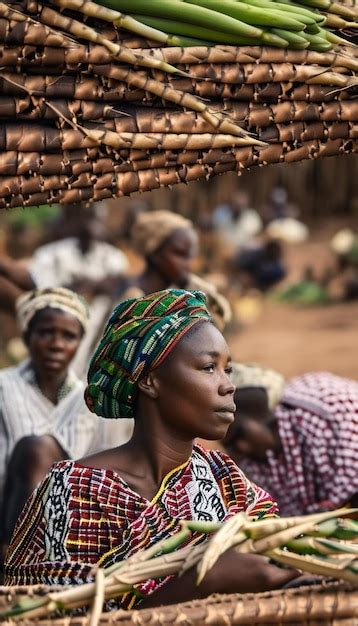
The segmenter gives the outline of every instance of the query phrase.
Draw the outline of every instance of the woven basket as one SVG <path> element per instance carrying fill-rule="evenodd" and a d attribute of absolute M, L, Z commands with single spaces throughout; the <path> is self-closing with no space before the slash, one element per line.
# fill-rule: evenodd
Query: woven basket
<path fill-rule="evenodd" d="M 121 610 L 102 614 L 99 622 L 99 626 L 133 626 L 168 626 L 172 624 L 183 626 L 220 625 L 261 626 L 277 625 L 294 626 L 358 626 L 358 589 L 346 584 L 330 583 L 321 585 L 253 594 L 214 595 L 204 600 L 136 611 L 125 611 Z M 33 596 L 45 593 L 45 587 L 4 588 L 0 587 L 0 610 L 10 606 L 20 593 Z M 82 616 L 68 616 L 64 618 L 33 620 L 25 620 L 20 623 L 33 626 L 37 622 L 43 626 L 85 626 L 88 622 L 88 615 Z M 16 624 L 11 619 L 6 624 Z"/>

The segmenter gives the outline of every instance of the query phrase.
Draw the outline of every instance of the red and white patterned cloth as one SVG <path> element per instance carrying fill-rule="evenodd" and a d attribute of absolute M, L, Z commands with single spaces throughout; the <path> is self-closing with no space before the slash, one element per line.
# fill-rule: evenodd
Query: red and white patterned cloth
<path fill-rule="evenodd" d="M 289 381 L 285 387 L 281 401 L 277 406 L 274 413 L 278 420 L 279 432 L 282 444 L 282 453 L 268 452 L 266 464 L 244 459 L 240 459 L 240 466 L 250 478 L 269 491 L 278 502 L 281 515 L 287 516 L 334 509 L 348 502 L 358 491 L 358 382 L 342 378 L 326 372 L 304 374 Z"/>
<path fill-rule="evenodd" d="M 220 522 L 241 511 L 245 511 L 255 519 L 277 515 L 277 506 L 265 491 L 248 480 L 232 460 L 222 452 L 207 450 L 196 444 L 191 457 L 184 465 L 174 469 L 167 475 L 155 497 L 150 501 L 135 492 L 113 471 L 88 468 L 74 461 L 63 461 L 55 465 L 25 506 L 16 526 L 5 564 L 5 580 L 7 585 L 52 584 L 78 584 L 91 580 L 93 565 L 108 567 L 180 531 L 180 520 L 195 520 Z M 167 577 L 160 580 L 150 580 L 138 585 L 135 594 L 129 592 L 122 600 L 122 608 L 131 608 L 137 605 L 141 597 L 152 593 L 171 578 Z M 189 543 L 200 540 L 198 533 L 194 533 Z"/>

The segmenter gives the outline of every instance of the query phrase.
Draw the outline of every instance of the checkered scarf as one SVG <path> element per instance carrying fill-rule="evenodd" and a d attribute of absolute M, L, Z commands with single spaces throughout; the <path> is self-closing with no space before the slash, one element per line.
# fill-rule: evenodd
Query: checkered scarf
<path fill-rule="evenodd" d="M 161 364 L 182 338 L 195 324 L 204 320 L 212 321 L 207 309 L 204 294 L 198 291 L 191 292 L 174 289 L 169 289 L 145 296 L 124 301 L 115 308 L 104 332 L 103 337 L 91 361 L 88 374 L 88 386 L 85 392 L 85 398 L 90 410 L 101 416 L 109 418 L 134 417 L 134 408 L 138 392 L 137 382 Z"/>

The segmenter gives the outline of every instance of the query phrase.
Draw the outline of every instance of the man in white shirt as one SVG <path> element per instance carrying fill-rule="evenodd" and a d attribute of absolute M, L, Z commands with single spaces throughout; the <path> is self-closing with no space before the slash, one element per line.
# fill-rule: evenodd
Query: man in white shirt
<path fill-rule="evenodd" d="M 89 207 L 73 206 L 71 211 L 66 211 L 66 221 L 58 225 L 58 240 L 39 247 L 35 252 L 29 263 L 17 262 L 7 258 L 0 259 L 0 277 L 2 281 L 0 287 L 4 286 L 4 293 L 1 308 L 13 311 L 11 294 L 19 295 L 18 291 L 29 290 L 36 288 L 51 288 L 63 286 L 82 292 L 89 298 L 104 291 L 104 282 L 108 279 L 119 277 L 127 270 L 128 264 L 126 256 L 120 250 L 104 241 L 105 232 L 98 205 L 93 205 Z M 63 239 L 64 227 L 70 236 Z M 9 286 L 8 294 L 5 294 L 6 284 Z"/>

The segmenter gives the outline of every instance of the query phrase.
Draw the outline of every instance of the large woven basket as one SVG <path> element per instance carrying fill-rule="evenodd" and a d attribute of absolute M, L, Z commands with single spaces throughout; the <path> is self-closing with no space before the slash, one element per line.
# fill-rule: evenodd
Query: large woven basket
<path fill-rule="evenodd" d="M 358 589 L 346 584 L 331 583 L 327 584 L 254 594 L 213 595 L 206 599 L 163 607 L 133 611 L 125 611 L 121 610 L 102 614 L 99 622 L 100 626 L 133 626 L 168 626 L 172 624 L 179 626 L 223 625 L 257 626 L 281 625 L 290 626 L 358 626 Z M 0 587 L 0 611 L 10 606 L 19 594 L 36 595 L 44 593 L 45 587 L 10 588 Z M 33 626 L 36 622 L 44 626 L 85 626 L 88 622 L 88 615 L 70 616 L 53 619 L 25 620 L 20 623 Z M 14 624 L 13 620 L 8 620 L 6 624 Z"/>

